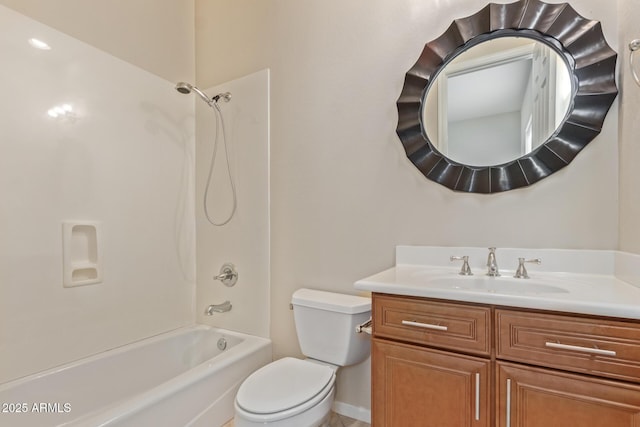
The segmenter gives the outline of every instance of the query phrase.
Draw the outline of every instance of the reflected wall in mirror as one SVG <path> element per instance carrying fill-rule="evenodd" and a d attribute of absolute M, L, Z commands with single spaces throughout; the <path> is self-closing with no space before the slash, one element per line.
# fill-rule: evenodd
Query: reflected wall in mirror
<path fill-rule="evenodd" d="M 465 51 L 444 66 L 429 88 L 424 100 L 422 118 L 426 134 L 436 149 L 443 155 L 457 162 L 472 166 L 489 166 L 509 162 L 529 153 L 544 143 L 560 125 L 568 111 L 572 90 L 570 72 L 562 57 L 546 44 L 526 37 L 504 37 L 485 41 Z"/>
<path fill-rule="evenodd" d="M 615 80 L 616 54 L 606 42 L 599 22 L 583 18 L 567 3 L 549 4 L 536 0 L 522 0 L 509 4 L 489 4 L 474 15 L 455 20 L 441 36 L 427 44 L 414 66 L 406 73 L 404 86 L 397 104 L 399 114 L 397 132 L 409 159 L 425 177 L 456 191 L 480 193 L 501 192 L 530 185 L 565 167 L 600 132 L 607 113 L 617 95 Z"/>

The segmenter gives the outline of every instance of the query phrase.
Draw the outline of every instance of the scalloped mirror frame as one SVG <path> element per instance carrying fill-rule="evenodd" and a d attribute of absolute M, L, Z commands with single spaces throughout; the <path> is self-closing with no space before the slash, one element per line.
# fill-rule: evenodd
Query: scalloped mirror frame
<path fill-rule="evenodd" d="M 577 13 L 568 3 L 550 4 L 535 0 L 522 0 L 509 4 L 489 4 L 474 15 L 455 20 L 441 36 L 427 44 L 414 66 L 406 74 L 402 92 L 397 102 L 398 116 L 397 133 L 409 159 L 425 177 L 455 191 L 477 193 L 497 193 L 531 185 L 568 165 L 580 151 L 600 133 L 605 117 L 618 93 L 615 78 L 617 54 L 606 42 L 600 22 L 586 19 Z M 574 81 L 573 97 L 567 115 L 556 131 L 537 149 L 515 160 L 495 166 L 475 167 L 458 163 L 440 154 L 428 138 L 422 123 L 422 103 L 431 82 L 451 60 L 470 47 L 490 38 L 519 35 L 541 41 L 553 48 L 564 58 Z"/>

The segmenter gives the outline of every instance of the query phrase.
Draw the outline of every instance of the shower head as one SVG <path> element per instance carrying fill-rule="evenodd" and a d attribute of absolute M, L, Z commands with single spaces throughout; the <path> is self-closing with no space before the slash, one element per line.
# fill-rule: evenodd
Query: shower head
<path fill-rule="evenodd" d="M 231 94 L 228 92 L 222 93 L 210 98 L 205 93 L 195 86 L 185 82 L 178 82 L 175 87 L 177 91 L 183 94 L 188 94 L 194 92 L 210 106 L 221 98 L 227 102 L 231 100 Z"/>
<path fill-rule="evenodd" d="M 175 87 L 175 89 L 179 92 L 183 94 L 188 94 L 190 93 L 192 89 L 192 85 L 189 84 L 184 82 L 178 82 Z"/>
<path fill-rule="evenodd" d="M 175 87 L 177 91 L 183 94 L 188 94 L 194 92 L 208 104 L 210 105 L 214 102 L 214 98 L 210 98 L 203 92 L 195 86 L 185 82 L 178 82 Z"/>

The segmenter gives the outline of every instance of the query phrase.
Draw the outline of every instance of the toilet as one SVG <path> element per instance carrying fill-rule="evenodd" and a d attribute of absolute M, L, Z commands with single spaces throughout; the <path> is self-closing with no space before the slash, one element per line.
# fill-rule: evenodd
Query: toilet
<path fill-rule="evenodd" d="M 371 315 L 371 302 L 369 298 L 308 289 L 299 289 L 291 296 L 296 330 L 302 353 L 308 358 L 302 359 L 287 357 L 273 362 L 252 373 L 241 385 L 236 396 L 234 427 L 272 426 L 277 427 L 319 427 L 328 421 L 334 398 L 336 374 L 339 367 L 353 365 L 363 361 L 370 355 L 370 343 L 368 335 L 356 332 L 356 326 L 367 321 Z"/>

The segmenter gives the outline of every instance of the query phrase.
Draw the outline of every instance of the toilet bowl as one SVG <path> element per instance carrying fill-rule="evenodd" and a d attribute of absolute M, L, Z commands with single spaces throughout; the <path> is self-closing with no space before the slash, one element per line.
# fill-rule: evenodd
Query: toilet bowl
<path fill-rule="evenodd" d="M 269 426 L 274 427 L 319 427 L 328 421 L 335 394 L 336 373 L 340 366 L 346 366 L 361 362 L 371 353 L 369 339 L 356 331 L 356 326 L 370 318 L 371 303 L 369 298 L 305 289 L 300 289 L 293 294 L 292 302 L 297 333 L 305 359 L 286 357 L 273 362 L 252 373 L 241 385 L 235 399 L 235 427 Z"/>
<path fill-rule="evenodd" d="M 328 418 L 335 393 L 335 369 L 309 361 L 287 357 L 269 364 L 255 372 L 242 384 L 238 392 L 235 403 L 236 416 L 235 427 L 242 427 L 272 425 L 297 427 L 306 426 L 313 427 L 320 426 Z"/>

